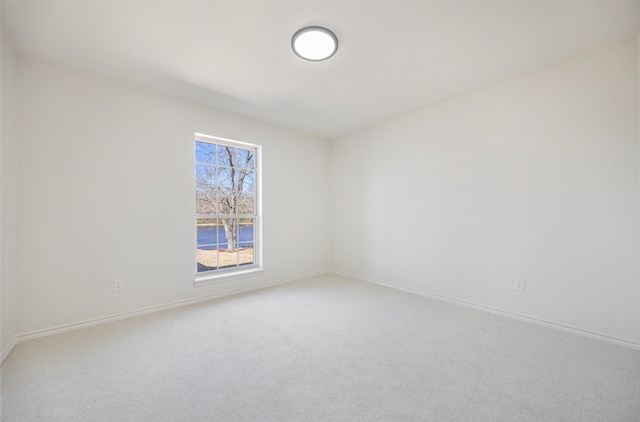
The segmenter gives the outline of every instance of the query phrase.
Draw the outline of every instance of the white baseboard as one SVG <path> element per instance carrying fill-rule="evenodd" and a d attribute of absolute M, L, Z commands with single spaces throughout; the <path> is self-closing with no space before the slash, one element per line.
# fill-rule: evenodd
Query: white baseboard
<path fill-rule="evenodd" d="M 19 334 L 13 337 L 10 343 L 3 352 L 0 363 L 2 363 L 18 343 L 34 339 L 79 329 L 149 314 L 179 307 L 191 305 L 233 295 L 244 293 L 294 281 L 330 273 L 330 270 L 322 270 L 316 272 L 301 274 L 271 282 L 263 283 L 243 288 L 236 289 L 214 294 L 154 306 L 132 311 L 125 312 L 74 323 L 66 324 L 45 329 Z"/>
<path fill-rule="evenodd" d="M 0 365 L 6 359 L 13 350 L 16 345 L 18 341 L 16 335 L 14 335 L 11 339 L 9 343 L 2 352 L 1 356 L 0 357 Z"/>
<path fill-rule="evenodd" d="M 506 317 L 543 326 L 589 338 L 606 342 L 640 351 L 640 343 L 581 328 L 516 313 L 489 306 L 479 304 L 445 296 L 376 279 L 335 269 L 332 269 L 332 273 L 392 288 L 442 301 Z"/>

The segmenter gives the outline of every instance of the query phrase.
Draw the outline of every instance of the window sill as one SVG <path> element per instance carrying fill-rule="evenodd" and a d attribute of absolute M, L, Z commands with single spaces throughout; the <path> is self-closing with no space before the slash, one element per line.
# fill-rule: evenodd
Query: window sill
<path fill-rule="evenodd" d="M 255 276 L 262 275 L 264 271 L 261 267 L 257 266 L 237 271 L 223 272 L 225 273 L 207 274 L 197 275 L 194 282 L 194 287 L 197 287 L 205 285 L 214 284 Z"/>

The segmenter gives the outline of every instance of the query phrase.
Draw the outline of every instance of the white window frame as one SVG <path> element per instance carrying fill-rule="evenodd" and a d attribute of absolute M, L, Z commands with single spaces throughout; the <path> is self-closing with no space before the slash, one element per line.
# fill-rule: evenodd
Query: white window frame
<path fill-rule="evenodd" d="M 195 277 L 194 286 L 198 286 L 228 281 L 263 274 L 262 257 L 262 208 L 261 188 L 262 184 L 261 169 L 261 146 L 257 145 L 203 134 L 196 133 L 194 137 L 194 153 L 197 141 L 213 144 L 245 149 L 250 149 L 254 151 L 255 171 L 254 178 L 255 204 L 254 215 L 249 215 L 197 214 L 195 208 L 195 198 L 196 188 L 195 184 L 197 164 L 207 164 L 197 162 L 194 155 L 194 225 L 195 246 L 194 251 L 194 265 Z M 198 249 L 197 236 L 197 220 L 204 218 L 244 218 L 242 217 L 252 218 L 254 223 L 253 245 L 254 257 L 254 263 L 230 268 L 219 269 L 203 272 L 198 272 L 197 253 Z"/>

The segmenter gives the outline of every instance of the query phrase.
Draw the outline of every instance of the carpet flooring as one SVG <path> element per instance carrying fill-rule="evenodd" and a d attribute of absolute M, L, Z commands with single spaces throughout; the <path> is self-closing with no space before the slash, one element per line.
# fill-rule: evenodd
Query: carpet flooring
<path fill-rule="evenodd" d="M 343 421 L 640 421 L 640 352 L 546 328 L 335 275 L 325 275 L 231 297 L 19 343 L 2 366 L 2 409 L 4 422 L 60 422 Z"/>

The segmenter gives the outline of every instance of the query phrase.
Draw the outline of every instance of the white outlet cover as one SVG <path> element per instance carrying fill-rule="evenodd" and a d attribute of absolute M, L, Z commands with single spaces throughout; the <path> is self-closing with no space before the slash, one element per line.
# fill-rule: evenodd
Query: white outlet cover
<path fill-rule="evenodd" d="M 114 279 L 113 288 L 113 289 L 115 292 L 124 290 L 124 279 Z"/>
<path fill-rule="evenodd" d="M 526 283 L 526 279 L 520 278 L 516 278 L 515 277 L 513 286 L 514 290 L 515 290 L 523 292 L 525 291 Z"/>

